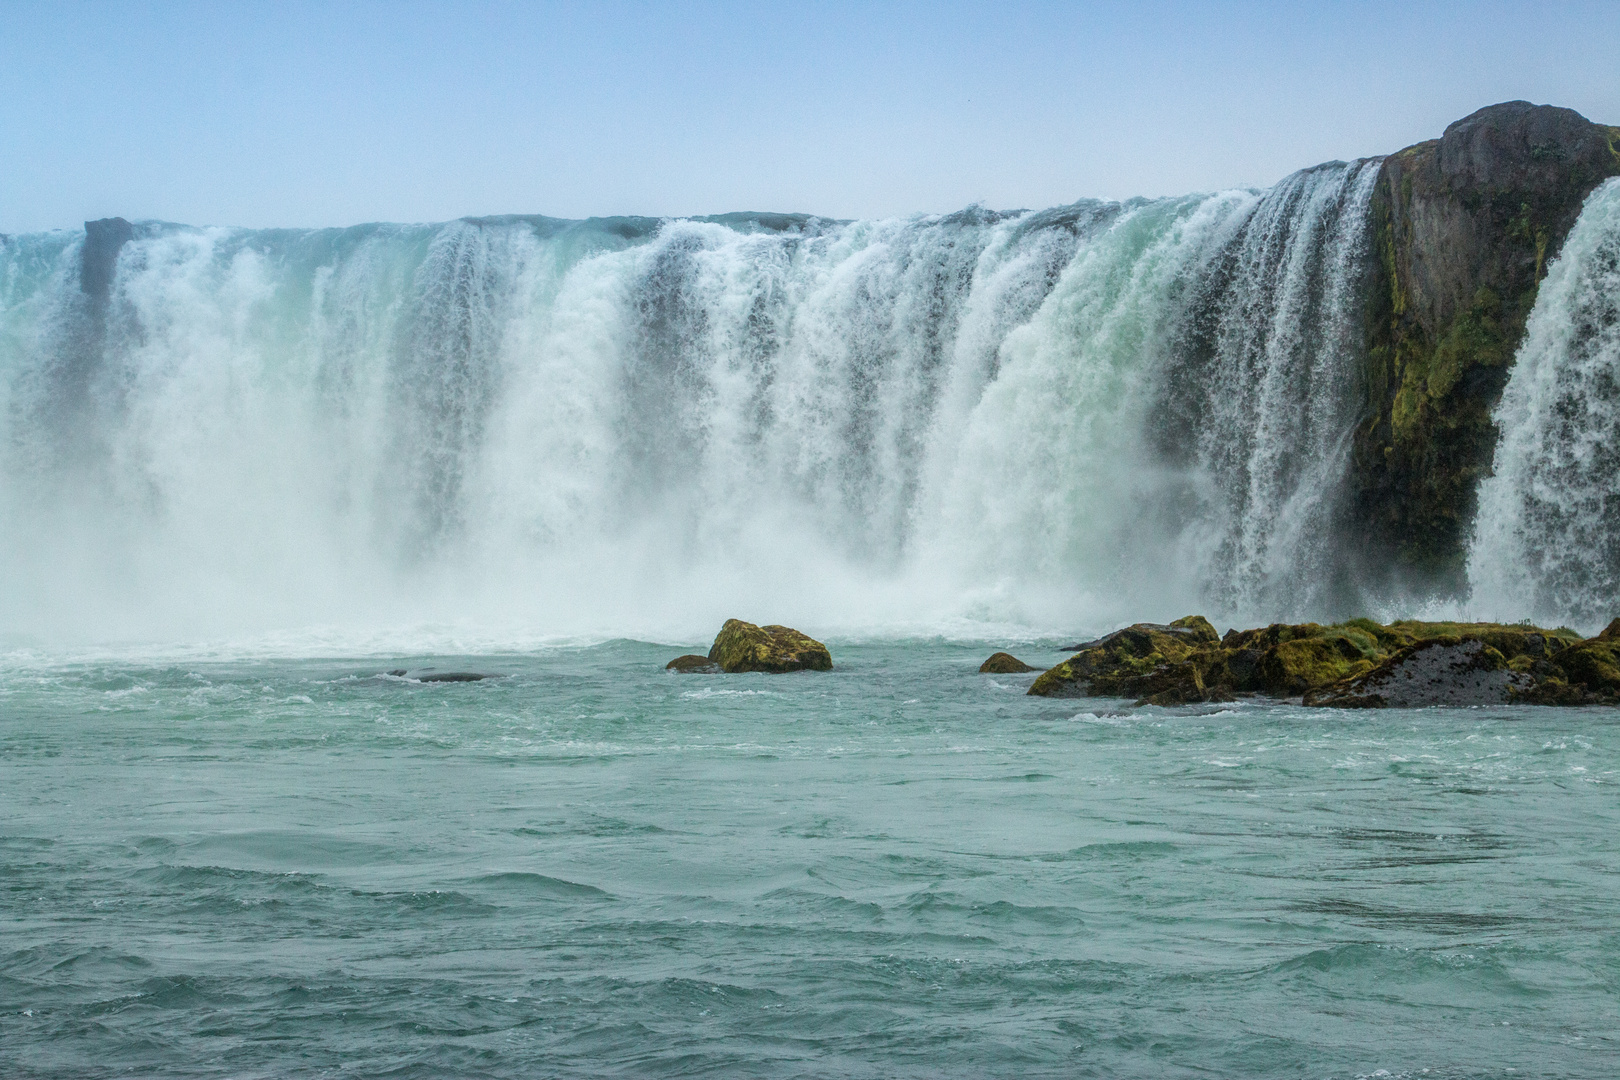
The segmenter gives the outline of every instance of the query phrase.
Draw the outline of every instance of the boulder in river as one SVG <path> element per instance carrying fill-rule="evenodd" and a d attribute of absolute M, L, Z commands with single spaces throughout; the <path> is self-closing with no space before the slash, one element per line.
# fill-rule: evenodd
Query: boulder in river
<path fill-rule="evenodd" d="M 1147 694 L 1137 693 L 1131 680 L 1158 672 L 1159 668 L 1187 661 L 1197 649 L 1219 643 L 1213 628 L 1202 616 L 1192 616 L 1167 624 L 1139 623 L 1072 647 L 1076 655 L 1039 676 L 1027 693 L 1036 696 L 1059 697 L 1101 696 L 1147 696 L 1167 689 L 1159 685 Z"/>
<path fill-rule="evenodd" d="M 993 674 L 1018 674 L 1042 670 L 1026 664 L 1010 654 L 1005 652 L 997 652 L 988 658 L 978 669 L 980 673 Z"/>
<path fill-rule="evenodd" d="M 727 673 L 753 672 L 782 673 L 801 670 L 828 670 L 832 668 L 830 653 L 826 646 L 794 629 L 778 625 L 760 626 L 731 618 L 724 624 L 707 657 Z"/>
<path fill-rule="evenodd" d="M 666 670 L 682 673 L 695 674 L 711 674 L 723 672 L 721 666 L 707 656 L 698 654 L 687 654 L 671 660 L 666 666 Z"/>

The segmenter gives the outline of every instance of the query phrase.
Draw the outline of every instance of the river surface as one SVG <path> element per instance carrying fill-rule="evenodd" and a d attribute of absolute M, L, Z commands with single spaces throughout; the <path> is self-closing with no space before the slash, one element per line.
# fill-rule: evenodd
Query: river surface
<path fill-rule="evenodd" d="M 0 1068 L 8 1078 L 723 1076 L 776 1077 L 1614 1077 L 1620 1070 L 1620 716 L 1615 710 L 1499 709 L 1337 712 L 1264 702 L 1168 709 L 1024 697 L 1030 676 L 979 676 L 977 663 L 1006 642 L 832 641 L 836 670 L 783 676 L 674 676 L 660 667 L 687 647 L 620 641 L 515 654 L 273 659 L 254 654 L 8 656 L 0 666 Z M 506 674 L 480 683 L 425 684 L 376 673 L 425 666 Z M 1013 649 L 1034 664 L 1060 659 L 1051 640 Z"/>

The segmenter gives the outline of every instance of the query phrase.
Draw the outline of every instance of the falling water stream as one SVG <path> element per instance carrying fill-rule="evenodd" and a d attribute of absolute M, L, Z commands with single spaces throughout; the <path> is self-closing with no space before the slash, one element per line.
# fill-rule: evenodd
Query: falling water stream
<path fill-rule="evenodd" d="M 204 229 L 143 223 L 116 237 L 55 233 L 8 238 L 0 250 L 0 502 L 10 574 L 0 592 L 0 611 L 11 634 L 107 637 L 262 630 L 296 624 L 429 622 L 462 616 L 559 632 L 687 630 L 764 599 L 785 615 L 868 630 L 970 622 L 1052 626 L 1207 609 L 1230 615 L 1311 615 L 1334 607 L 1332 513 L 1349 429 L 1374 160 L 1298 172 L 1270 191 L 890 220 L 837 222 L 796 215 L 736 215 L 702 220 L 501 218 L 321 231 Z"/>

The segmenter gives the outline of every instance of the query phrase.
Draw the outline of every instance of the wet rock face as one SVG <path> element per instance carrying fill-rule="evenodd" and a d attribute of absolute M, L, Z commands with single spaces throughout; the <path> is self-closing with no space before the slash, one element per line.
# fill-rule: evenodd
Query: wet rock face
<path fill-rule="evenodd" d="M 1371 671 L 1335 686 L 1305 695 L 1305 704 L 1345 708 L 1413 708 L 1437 706 L 1459 707 L 1504 704 L 1532 685 L 1532 675 L 1511 670 L 1504 655 L 1479 639 L 1437 638 L 1417 643 L 1401 651 Z"/>
<path fill-rule="evenodd" d="M 1572 109 L 1515 101 L 1484 108 L 1448 126 L 1440 142 L 1438 154 L 1441 177 L 1456 190 L 1514 190 L 1537 194 L 1556 194 L 1565 186 L 1569 172 L 1574 169 L 1595 176 L 1607 175 L 1610 140 L 1605 130 Z"/>
<path fill-rule="evenodd" d="M 1170 624 L 1139 623 L 1111 633 L 1099 639 L 1070 647 L 1076 653 L 1072 658 L 1047 671 L 1035 680 L 1028 693 L 1035 696 L 1062 697 L 1100 696 L 1137 696 L 1129 687 L 1129 680 L 1150 675 L 1165 664 L 1185 661 L 1200 645 L 1207 644 L 1202 629 L 1179 625 L 1187 619 Z M 1210 626 L 1206 635 L 1213 639 L 1215 631 Z M 1193 616 L 1207 628 L 1208 622 Z"/>
<path fill-rule="evenodd" d="M 1475 510 L 1477 482 L 1491 464 L 1498 435 L 1492 420 L 1547 264 L 1557 255 L 1588 194 L 1608 176 L 1620 175 L 1620 129 L 1595 124 L 1571 110 L 1519 101 L 1490 106 L 1450 125 L 1443 136 L 1386 157 L 1372 202 L 1373 268 L 1366 313 L 1367 349 L 1363 376 L 1369 403 L 1354 435 L 1346 545 L 1357 561 L 1357 576 L 1376 593 L 1460 593 L 1465 586 L 1464 559 Z"/>
<path fill-rule="evenodd" d="M 82 292 L 97 302 L 106 302 L 115 275 L 117 259 L 124 245 L 134 238 L 134 226 L 124 218 L 109 218 L 85 222 L 85 239 L 81 252 L 81 265 L 80 282 Z"/>
<path fill-rule="evenodd" d="M 1017 674 L 1041 670 L 1028 665 L 1006 652 L 997 652 L 988 658 L 978 669 L 980 673 L 993 674 Z"/>
<path fill-rule="evenodd" d="M 724 624 L 708 655 L 708 659 L 718 664 L 727 673 L 754 672 L 782 673 L 801 670 L 830 670 L 832 666 L 830 653 L 825 645 L 791 628 L 778 625 L 759 626 L 732 618 Z"/>
<path fill-rule="evenodd" d="M 1039 697 L 1133 697 L 1138 704 L 1172 705 L 1231 700 L 1238 694 L 1301 698 L 1308 704 L 1354 707 L 1499 704 L 1503 703 L 1582 704 L 1620 702 L 1620 619 L 1600 636 L 1585 641 L 1569 629 L 1548 630 L 1524 624 L 1400 622 L 1384 625 L 1360 618 L 1339 624 L 1280 624 L 1229 633 L 1215 641 L 1213 628 L 1193 636 L 1176 629 L 1208 622 L 1188 619 L 1172 624 L 1136 624 L 1082 646 L 1074 657 L 1038 677 L 1028 692 Z"/>

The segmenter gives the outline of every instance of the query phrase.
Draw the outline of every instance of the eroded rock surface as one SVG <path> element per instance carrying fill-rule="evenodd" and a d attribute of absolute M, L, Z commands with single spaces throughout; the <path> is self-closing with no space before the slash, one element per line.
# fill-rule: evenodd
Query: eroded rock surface
<path fill-rule="evenodd" d="M 1445 638 L 1430 639 L 1407 647 L 1367 673 L 1304 696 L 1305 704 L 1345 708 L 1412 708 L 1436 706 L 1462 707 L 1508 703 L 1534 683 L 1532 674 L 1512 670 L 1503 654 L 1477 638 Z"/>

